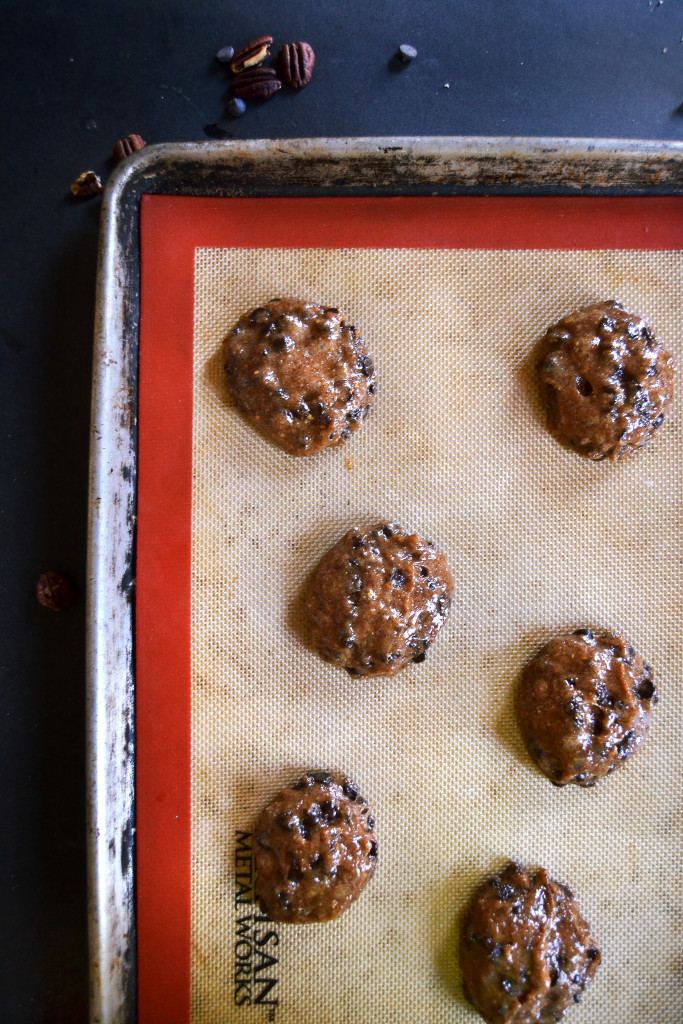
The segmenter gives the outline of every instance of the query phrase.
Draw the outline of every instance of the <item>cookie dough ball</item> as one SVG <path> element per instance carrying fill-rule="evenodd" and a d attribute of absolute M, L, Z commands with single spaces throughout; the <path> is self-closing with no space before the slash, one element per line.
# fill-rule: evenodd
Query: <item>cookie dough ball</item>
<path fill-rule="evenodd" d="M 600 961 L 599 949 L 572 893 L 567 887 L 550 879 L 543 868 L 534 874 L 511 862 L 503 871 L 482 883 L 475 892 L 464 919 L 460 951 L 460 961 L 466 995 L 489 1024 L 549 1024 L 560 1020 L 573 1002 L 579 1002 L 583 991 L 593 976 Z"/>
<path fill-rule="evenodd" d="M 357 789 L 346 777 L 324 772 L 310 772 L 291 787 L 283 789 L 263 811 L 257 825 L 254 844 L 259 894 L 272 920 L 290 923 L 324 922 L 337 918 L 359 896 L 374 872 L 378 853 L 378 846 L 374 831 L 374 821 L 367 803 L 358 793 Z"/>
<path fill-rule="evenodd" d="M 538 374 L 550 432 L 564 445 L 593 460 L 609 458 L 615 460 L 639 450 L 661 426 L 673 396 L 674 363 L 671 354 L 659 344 L 646 322 L 639 316 L 629 313 L 617 301 L 608 301 L 580 309 L 564 317 L 548 330 L 539 350 Z"/>
<path fill-rule="evenodd" d="M 323 659 L 343 667 L 353 675 L 394 674 L 412 662 L 424 661 L 426 653 L 449 614 L 453 591 L 453 579 L 444 556 L 430 543 L 392 523 L 381 522 L 366 530 L 352 529 L 326 553 L 315 570 L 307 590 L 305 606 L 313 644 Z"/>
<path fill-rule="evenodd" d="M 525 667 L 517 697 L 517 717 L 526 746 L 532 758 L 554 784 L 563 785 L 571 782 L 592 787 L 600 778 L 613 771 L 642 745 L 648 733 L 652 707 L 658 700 L 652 669 L 623 637 L 611 634 L 595 635 L 590 629 L 579 629 L 573 633 L 552 639 Z"/>
<path fill-rule="evenodd" d="M 222 342 L 227 385 L 239 410 L 267 438 L 292 455 L 313 455 L 325 448 L 341 445 L 368 415 L 376 386 L 373 361 L 355 327 L 348 324 L 340 310 L 289 298 L 272 300 L 242 316 L 233 330 Z"/>

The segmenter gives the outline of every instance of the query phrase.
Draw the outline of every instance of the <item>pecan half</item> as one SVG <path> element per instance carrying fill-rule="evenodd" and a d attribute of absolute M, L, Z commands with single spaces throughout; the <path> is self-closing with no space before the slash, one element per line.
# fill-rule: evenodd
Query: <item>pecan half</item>
<path fill-rule="evenodd" d="M 310 81 L 315 63 L 315 55 L 311 46 L 305 42 L 283 44 L 279 51 L 278 59 L 281 75 L 286 84 L 293 88 L 301 89 Z"/>
<path fill-rule="evenodd" d="M 114 148 L 112 157 L 113 161 L 117 164 L 126 157 L 139 150 L 145 147 L 146 143 L 139 134 L 131 134 L 124 139 L 117 141 Z"/>
<path fill-rule="evenodd" d="M 94 171 L 85 171 L 70 186 L 71 193 L 78 199 L 85 199 L 103 192 L 103 186 L 101 180 Z"/>
<path fill-rule="evenodd" d="M 237 75 L 232 84 L 233 95 L 241 99 L 267 99 L 280 89 L 282 84 L 274 68 L 267 67 L 260 67 L 246 70 Z"/>
<path fill-rule="evenodd" d="M 273 41 L 273 37 L 267 36 L 263 36 L 252 41 L 237 51 L 230 63 L 230 67 L 233 73 L 238 74 L 248 68 L 257 66 L 263 62 L 269 54 L 269 47 Z"/>

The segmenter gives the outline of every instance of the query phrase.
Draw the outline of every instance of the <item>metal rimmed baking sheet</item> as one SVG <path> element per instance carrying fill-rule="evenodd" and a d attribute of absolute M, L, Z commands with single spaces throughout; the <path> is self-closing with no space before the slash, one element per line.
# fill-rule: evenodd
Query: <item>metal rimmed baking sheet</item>
<path fill-rule="evenodd" d="M 244 188 L 242 172 L 256 167 L 254 191 L 276 191 L 276 168 L 299 168 L 286 188 L 321 192 L 346 188 L 368 191 L 371 175 L 380 191 L 459 191 L 471 189 L 474 170 L 489 167 L 490 188 L 521 190 L 571 188 L 579 164 L 584 185 L 605 186 L 610 172 L 622 188 L 636 188 L 638 162 L 642 170 L 639 187 L 651 187 L 676 190 L 680 173 L 676 147 L 622 147 L 620 173 L 618 146 L 606 144 L 593 155 L 579 144 L 555 144 L 544 157 L 540 143 L 517 145 L 512 140 L 464 144 L 448 141 L 405 143 L 391 155 L 390 146 L 402 140 L 376 140 L 371 143 L 316 143 L 260 144 L 236 149 L 221 146 L 160 148 L 122 174 L 110 193 L 101 270 L 100 321 L 95 406 L 94 489 L 91 552 L 94 579 L 91 607 L 91 696 L 94 711 L 91 750 L 95 773 L 93 788 L 94 827 L 101 831 L 94 843 L 92 862 L 95 902 L 93 933 L 97 962 L 110 965 L 95 978 L 95 1019 L 111 1019 L 111 1008 L 118 1000 L 131 1005 L 130 981 L 132 900 L 132 759 L 132 736 L 131 589 L 135 503 L 135 454 L 137 342 L 137 256 L 134 231 L 139 195 L 146 191 L 228 194 Z M 533 165 L 547 171 L 526 179 L 520 169 Z"/>

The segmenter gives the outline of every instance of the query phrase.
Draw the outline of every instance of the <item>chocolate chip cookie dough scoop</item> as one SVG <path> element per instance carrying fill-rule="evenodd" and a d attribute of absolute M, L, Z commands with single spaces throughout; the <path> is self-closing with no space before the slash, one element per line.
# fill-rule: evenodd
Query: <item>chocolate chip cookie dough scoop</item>
<path fill-rule="evenodd" d="M 463 922 L 460 949 L 460 962 L 466 995 L 488 1024 L 549 1024 L 560 1021 L 571 1004 L 580 1001 L 584 990 L 593 977 L 600 961 L 600 951 L 570 889 L 549 878 L 544 868 L 533 873 L 518 864 L 509 863 L 502 872 L 487 879 L 475 890 Z"/>
<path fill-rule="evenodd" d="M 424 662 L 428 650 L 449 616 L 454 584 L 445 557 L 429 542 L 393 523 L 380 522 L 369 528 L 349 530 L 323 557 L 311 577 L 305 596 L 305 608 L 312 644 L 323 659 L 344 668 L 352 675 L 394 674 L 413 662 Z"/>
<path fill-rule="evenodd" d="M 627 311 L 618 301 L 607 301 L 580 309 L 564 317 L 548 330 L 539 348 L 537 371 L 549 430 L 560 443 L 593 460 L 617 460 L 642 448 L 661 427 L 673 397 L 674 364 L 672 356 L 657 340 L 645 320 Z"/>
<path fill-rule="evenodd" d="M 313 455 L 324 449 L 344 443 L 368 415 L 376 388 L 374 365 L 361 336 L 338 309 L 290 298 L 276 298 L 241 316 L 235 327 L 222 343 L 227 386 L 238 408 L 261 434 L 292 455 Z"/>
<path fill-rule="evenodd" d="M 264 809 L 257 824 L 254 843 L 259 895 L 270 917 L 276 921 L 298 924 L 330 921 L 340 916 L 360 895 L 374 873 L 378 854 L 378 845 L 371 810 L 355 785 L 345 775 L 316 771 L 305 774 L 301 780 L 280 792 Z"/>
<path fill-rule="evenodd" d="M 525 666 L 517 696 L 517 717 L 528 752 L 541 769 L 555 785 L 575 784 L 591 786 L 621 765 L 642 746 L 648 734 L 652 708 L 658 700 L 652 669 L 626 640 L 614 634 L 597 635 L 583 627 L 572 634 L 555 637 Z"/>

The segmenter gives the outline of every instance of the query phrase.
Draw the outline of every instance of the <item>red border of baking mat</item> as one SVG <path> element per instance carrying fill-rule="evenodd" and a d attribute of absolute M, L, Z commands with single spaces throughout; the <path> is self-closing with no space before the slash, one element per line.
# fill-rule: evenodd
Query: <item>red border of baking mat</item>
<path fill-rule="evenodd" d="M 191 951 L 191 636 L 191 550 L 194 255 L 196 247 L 227 247 L 605 249 L 683 249 L 683 200 L 675 197 L 609 198 L 579 197 L 280 198 L 218 199 L 195 197 L 142 196 L 141 209 L 141 285 L 136 640 L 136 761 L 138 1008 L 140 1024 L 188 1024 L 190 1017 Z"/>

